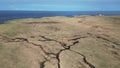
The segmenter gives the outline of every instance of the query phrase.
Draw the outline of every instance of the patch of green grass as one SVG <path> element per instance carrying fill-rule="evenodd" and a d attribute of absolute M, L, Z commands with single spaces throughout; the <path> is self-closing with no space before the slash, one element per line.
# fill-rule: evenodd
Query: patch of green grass
<path fill-rule="evenodd" d="M 109 60 L 103 56 L 98 54 L 95 54 L 96 58 L 100 59 L 99 60 L 99 63 L 100 67 L 105 68 L 108 66 Z"/>
<path fill-rule="evenodd" d="M 27 33 L 28 31 L 30 31 L 30 27 L 26 25 L 23 24 L 13 24 L 13 25 L 12 24 L 8 26 L 10 28 L 5 28 L 5 30 L 3 32 L 0 33 L 5 36 L 12 37 L 17 35 L 21 33 Z M 12 25 L 12 26 L 11 26 Z"/>
<path fill-rule="evenodd" d="M 4 45 L 0 44 L 0 50 L 4 47 L 2 46 Z"/>
<path fill-rule="evenodd" d="M 105 60 L 101 62 L 100 65 L 102 68 L 104 68 L 108 67 L 108 65 L 106 61 Z"/>
<path fill-rule="evenodd" d="M 120 68 L 120 64 L 119 64 L 114 67 L 116 68 Z"/>
<path fill-rule="evenodd" d="M 17 32 L 13 31 L 8 31 L 4 32 L 1 34 L 9 36 L 13 36 L 17 35 Z"/>
<path fill-rule="evenodd" d="M 109 21 L 114 24 L 120 24 L 120 17 L 116 17 L 112 16 L 114 17 L 104 17 L 101 19 L 108 21 Z"/>

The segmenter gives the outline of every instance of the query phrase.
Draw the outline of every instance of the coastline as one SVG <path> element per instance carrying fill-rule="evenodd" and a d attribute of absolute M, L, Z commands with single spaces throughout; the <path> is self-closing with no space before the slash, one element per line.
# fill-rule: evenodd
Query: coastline
<path fill-rule="evenodd" d="M 29 19 L 38 19 L 51 17 L 66 17 L 70 18 L 81 17 L 85 17 L 92 16 L 96 17 L 94 16 L 99 17 L 120 17 L 120 15 L 105 15 L 99 14 L 97 15 L 80 15 L 68 16 L 52 16 L 44 17 L 32 18 L 33 17 L 29 18 L 18 18 L 7 20 L 1 22 L 0 24 L 4 24 L 10 21 L 16 20 Z"/>
<path fill-rule="evenodd" d="M 93 16 L 102 15 L 107 16 L 120 15 L 120 11 L 0 11 L 0 23 L 3 23 L 4 21 L 16 19 L 32 18 L 37 18 L 48 17 L 59 16 L 63 16 L 72 17 L 82 15 L 89 15 Z"/>

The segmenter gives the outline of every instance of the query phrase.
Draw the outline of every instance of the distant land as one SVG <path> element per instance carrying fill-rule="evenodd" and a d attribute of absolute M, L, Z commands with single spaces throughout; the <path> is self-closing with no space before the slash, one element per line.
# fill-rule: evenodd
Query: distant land
<path fill-rule="evenodd" d="M 15 11 L 14 9 L 14 11 L 10 10 L 6 10 L 5 12 L 5 10 L 1 10 L 0 13 L 0 22 L 1 24 L 5 22 L 6 21 L 15 19 L 30 18 L 39 18 L 44 17 L 59 16 L 65 16 L 70 17 L 82 15 L 94 15 L 92 16 L 97 15 L 105 15 L 109 16 L 114 15 L 120 15 L 120 11 L 23 11 L 19 10 Z"/>

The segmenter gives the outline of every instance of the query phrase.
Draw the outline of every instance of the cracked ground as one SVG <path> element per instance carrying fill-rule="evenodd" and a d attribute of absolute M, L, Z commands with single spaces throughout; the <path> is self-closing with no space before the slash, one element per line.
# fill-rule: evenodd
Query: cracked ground
<path fill-rule="evenodd" d="M 34 18 L 24 19 L 20 19 L 9 21 L 5 24 L 0 25 L 0 68 L 120 68 L 120 17 L 118 16 L 80 16 L 76 17 L 50 17 L 38 18 L 32 19 Z"/>

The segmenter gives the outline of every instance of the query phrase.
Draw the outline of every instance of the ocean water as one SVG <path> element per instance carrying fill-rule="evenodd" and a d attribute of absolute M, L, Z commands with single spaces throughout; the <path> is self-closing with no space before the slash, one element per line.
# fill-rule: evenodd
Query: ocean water
<path fill-rule="evenodd" d="M 39 18 L 44 17 L 59 16 L 68 16 L 69 17 L 81 15 L 100 15 L 98 14 L 107 15 L 120 15 L 120 11 L 0 11 L 0 24 L 2 24 L 6 21 L 14 19 L 30 18 Z"/>

